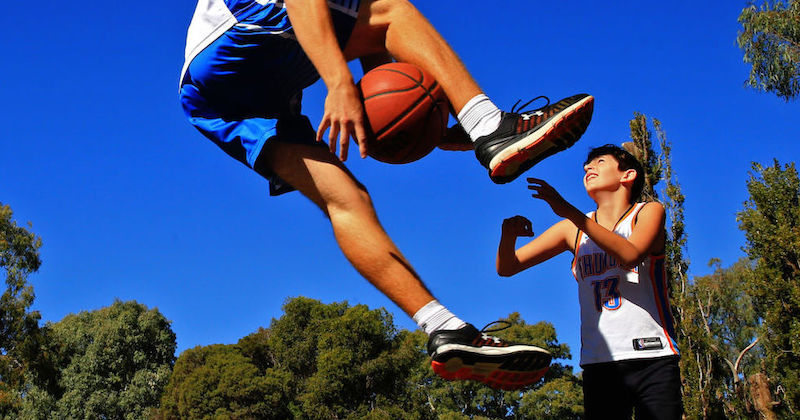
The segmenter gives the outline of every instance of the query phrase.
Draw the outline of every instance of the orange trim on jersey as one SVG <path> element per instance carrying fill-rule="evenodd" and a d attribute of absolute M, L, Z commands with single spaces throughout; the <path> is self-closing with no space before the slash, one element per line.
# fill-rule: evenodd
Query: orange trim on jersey
<path fill-rule="evenodd" d="M 659 255 L 657 256 L 651 256 L 650 269 L 649 269 L 652 288 L 664 335 L 666 337 L 672 352 L 677 355 L 679 354 L 678 350 L 674 347 L 673 339 L 666 327 L 667 325 L 666 315 L 662 306 L 662 302 L 666 305 L 666 310 L 671 311 L 670 305 L 667 293 L 665 266 L 662 265 L 663 269 L 661 275 L 663 286 L 663 294 L 659 293 L 659 288 L 656 282 L 655 269 L 656 267 L 655 260 L 665 260 L 665 255 Z M 671 320 L 671 312 L 669 316 Z"/>
<path fill-rule="evenodd" d="M 633 231 L 633 229 L 638 221 L 637 219 L 639 213 L 644 207 L 647 203 L 637 203 L 634 208 L 633 211 L 633 216 L 631 220 L 631 231 Z"/>
<path fill-rule="evenodd" d="M 571 270 L 576 281 L 576 282 L 580 282 L 580 279 L 578 279 L 576 267 L 578 253 L 580 246 L 580 240 L 582 235 L 582 231 L 578 228 L 575 242 L 573 260 L 571 266 Z M 590 213 L 593 215 L 595 212 Z"/>
<path fill-rule="evenodd" d="M 571 270 L 576 282 L 580 282 L 580 279 L 578 277 L 576 268 L 578 253 L 580 246 L 580 239 L 582 235 L 582 231 L 579 229 L 576 237 L 574 253 L 573 260 L 571 266 Z"/>
<path fill-rule="evenodd" d="M 620 223 L 627 218 L 628 215 L 635 209 L 636 205 L 631 205 L 619 219 L 614 225 L 611 231 L 614 232 Z M 595 221 L 597 221 L 596 218 Z"/>

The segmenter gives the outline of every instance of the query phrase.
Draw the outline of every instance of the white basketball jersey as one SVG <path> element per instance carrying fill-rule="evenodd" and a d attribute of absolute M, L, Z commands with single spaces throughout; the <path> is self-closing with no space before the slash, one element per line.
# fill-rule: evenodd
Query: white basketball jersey
<path fill-rule="evenodd" d="M 676 342 L 668 296 L 663 255 L 649 255 L 636 267 L 629 269 L 622 268 L 615 257 L 607 253 L 582 231 L 578 235 L 572 269 L 577 281 L 581 313 L 581 365 L 632 359 L 652 358 L 679 354 Z M 631 235 L 639 211 L 644 207 L 645 203 L 637 203 L 628 210 L 612 230 L 626 239 Z M 593 217 L 594 213 L 588 213 L 587 217 Z"/>

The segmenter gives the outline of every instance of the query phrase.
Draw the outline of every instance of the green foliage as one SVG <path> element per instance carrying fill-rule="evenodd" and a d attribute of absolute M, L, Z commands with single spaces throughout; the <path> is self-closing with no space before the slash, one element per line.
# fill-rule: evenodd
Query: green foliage
<path fill-rule="evenodd" d="M 162 401 L 162 418 L 214 418 L 320 418 L 415 418 L 406 413 L 413 410 L 413 405 L 403 393 L 409 371 L 422 357 L 418 347 L 412 352 L 406 349 L 408 333 L 395 331 L 390 314 L 384 310 L 370 310 L 362 305 L 351 307 L 345 303 L 324 304 L 307 298 L 294 298 L 284 305 L 284 315 L 270 326 L 242 339 L 235 345 L 220 345 L 189 350 L 181 355 Z"/>
<path fill-rule="evenodd" d="M 525 392 L 496 391 L 474 382 L 451 382 L 442 380 L 433 373 L 425 349 L 427 337 L 423 332 L 396 331 L 389 312 L 341 303 L 325 304 L 301 296 L 284 304 L 284 315 L 273 321 L 268 329 L 261 329 L 232 345 L 215 345 L 188 350 L 180 356 L 161 403 L 160 419 L 252 418 L 277 419 L 401 419 L 530 418 L 541 413 L 551 413 L 560 418 L 578 418 L 582 412 L 582 395 L 579 382 L 569 367 L 555 363 L 543 382 Z M 507 319 L 513 326 L 497 334 L 507 339 L 534 343 L 549 349 L 557 359 L 570 357 L 568 346 L 558 343 L 552 325 L 544 323 L 528 325 L 515 313 Z"/>
<path fill-rule="evenodd" d="M 744 61 L 753 65 L 746 84 L 754 88 L 773 93 L 787 101 L 800 95 L 800 1 L 788 0 L 787 2 L 779 1 L 767 1 L 759 8 L 753 5 L 743 9 L 738 19 L 743 28 L 738 32 L 737 42 L 744 52 Z"/>
<path fill-rule="evenodd" d="M 110 306 L 94 311 L 70 315 L 57 323 L 49 324 L 44 328 L 46 345 L 44 349 L 54 371 L 55 390 L 48 390 L 46 378 L 35 378 L 23 404 L 24 418 L 92 418 L 135 419 L 147 418 L 152 409 L 157 407 L 160 396 L 169 378 L 174 360 L 175 338 L 168 321 L 160 312 L 133 301 L 127 302 L 116 301 Z"/>
<path fill-rule="evenodd" d="M 167 418 L 185 418 L 189 419 L 220 418 L 287 418 L 291 416 L 287 406 L 290 401 L 286 392 L 290 387 L 291 376 L 288 372 L 272 368 L 261 370 L 246 356 L 240 347 L 228 345 L 203 346 L 185 351 L 178 360 L 168 386 L 162 398 L 162 417 Z M 181 384 L 180 388 L 174 384 Z"/>
<path fill-rule="evenodd" d="M 745 203 L 745 207 L 737 216 L 740 228 L 745 232 L 747 243 L 745 250 L 750 258 L 756 262 L 755 274 L 748 280 L 747 289 L 753 300 L 755 311 L 763 320 L 762 336 L 765 350 L 765 367 L 774 385 L 783 391 L 779 396 L 785 403 L 783 408 L 796 415 L 800 410 L 800 179 L 793 163 L 782 167 L 776 159 L 773 165 L 765 167 L 755 163 L 747 184 L 749 198 Z"/>
<path fill-rule="evenodd" d="M 37 348 L 40 337 L 38 323 L 40 316 L 38 312 L 29 310 L 34 300 L 33 288 L 27 281 L 27 276 L 38 270 L 41 263 L 38 250 L 41 245 L 41 239 L 23 227 L 18 226 L 12 218 L 13 213 L 10 207 L 0 203 L 0 271 L 5 277 L 6 288 L 0 299 L 0 418 L 13 416 L 20 407 L 24 378 L 28 371 L 37 361 Z"/>
<path fill-rule="evenodd" d="M 681 349 L 683 353 L 682 362 L 685 386 L 689 391 L 684 396 L 685 411 L 690 417 L 703 418 L 758 418 L 748 401 L 745 377 L 759 372 L 760 366 L 761 348 L 756 346 L 759 318 L 754 310 L 752 300 L 746 293 L 746 285 L 752 274 L 751 263 L 744 258 L 727 269 L 720 268 L 718 260 L 712 260 L 711 264 L 716 267 L 713 274 L 695 278 L 688 287 L 683 302 L 683 329 L 686 346 Z"/>
<path fill-rule="evenodd" d="M 644 178 L 644 187 L 642 193 L 642 200 L 647 201 L 654 201 L 658 199 L 658 195 L 656 190 L 656 186 L 661 179 L 662 174 L 662 170 L 657 153 L 654 151 L 652 143 L 652 134 L 648 128 L 646 116 L 638 112 L 634 112 L 634 118 L 629 122 L 631 137 L 633 146 L 627 149 L 641 162 L 645 171 Z"/>
<path fill-rule="evenodd" d="M 583 419 L 583 391 L 581 382 L 576 376 L 566 374 L 546 382 L 540 387 L 524 394 L 519 407 L 519 413 L 522 418 L 531 419 Z"/>

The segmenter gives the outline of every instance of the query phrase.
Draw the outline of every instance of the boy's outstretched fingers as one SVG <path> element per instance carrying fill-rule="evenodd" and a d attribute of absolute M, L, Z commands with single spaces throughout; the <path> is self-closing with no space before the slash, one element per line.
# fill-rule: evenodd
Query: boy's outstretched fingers
<path fill-rule="evenodd" d="M 535 178 L 527 178 L 528 183 L 529 181 L 528 189 L 533 191 L 532 197 L 543 200 L 548 203 L 553 211 L 559 216 L 563 217 L 567 217 L 575 211 L 578 211 L 562 197 L 553 187 L 543 180 Z"/>
<path fill-rule="evenodd" d="M 548 198 L 552 198 L 559 195 L 552 186 L 551 186 L 545 181 L 540 179 L 534 178 L 526 178 L 529 184 L 527 189 L 534 191 L 532 195 L 535 198 L 539 198 L 548 201 Z"/>

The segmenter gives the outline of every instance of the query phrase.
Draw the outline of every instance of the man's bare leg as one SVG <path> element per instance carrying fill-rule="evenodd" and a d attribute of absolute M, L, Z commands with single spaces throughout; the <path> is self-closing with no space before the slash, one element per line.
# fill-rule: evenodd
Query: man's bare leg
<path fill-rule="evenodd" d="M 277 142 L 269 142 L 262 156 L 269 167 L 284 180 L 293 186 L 318 206 L 330 220 L 336 240 L 346 257 L 358 272 L 396 304 L 410 317 L 434 298 L 380 224 L 368 193 L 339 160 L 325 148 Z"/>
<path fill-rule="evenodd" d="M 594 98 L 589 95 L 580 94 L 565 98 L 552 105 L 548 104 L 536 110 L 503 112 L 484 94 L 451 47 L 416 8 L 406 0 L 363 0 L 355 26 L 344 52 L 345 58 L 349 60 L 386 51 L 398 60 L 417 65 L 432 75 L 442 86 L 464 131 L 473 142 L 477 158 L 489 171 L 490 178 L 497 183 L 510 182 L 542 160 L 573 145 L 584 133 L 591 119 Z M 453 139 L 459 131 L 450 131 L 449 135 Z"/>
<path fill-rule="evenodd" d="M 346 47 L 344 53 L 347 60 L 388 51 L 396 60 L 414 64 L 428 71 L 442 86 L 456 113 L 472 98 L 482 92 L 455 52 L 423 15 L 412 5 L 404 0 L 370 0 L 362 2 L 357 22 Z"/>
<path fill-rule="evenodd" d="M 337 241 L 346 257 L 362 275 L 410 316 L 438 307 L 452 315 L 436 301 L 380 225 L 366 189 L 352 176 L 339 159 L 326 148 L 270 141 L 262 152 L 263 163 L 320 207 L 329 218 Z M 435 372 L 446 379 L 466 379 L 479 380 L 494 388 L 517 389 L 538 381 L 547 370 L 551 359 L 550 353 L 535 346 L 508 343 L 496 338 L 489 338 L 474 327 L 453 316 L 451 320 L 458 322 L 460 326 L 440 327 L 430 332 L 427 349 Z"/>

